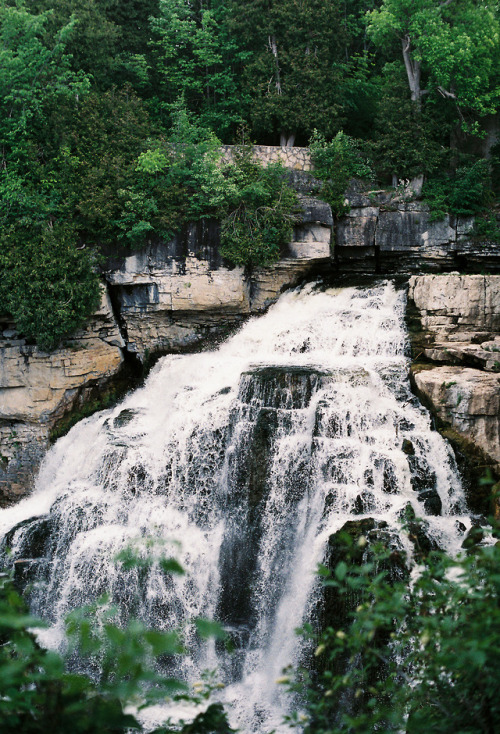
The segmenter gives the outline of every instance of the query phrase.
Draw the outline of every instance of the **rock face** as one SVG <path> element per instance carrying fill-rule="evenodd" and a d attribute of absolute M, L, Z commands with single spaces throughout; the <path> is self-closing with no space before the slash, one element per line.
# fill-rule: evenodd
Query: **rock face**
<path fill-rule="evenodd" d="M 48 354 L 26 343 L 9 322 L 0 332 L 0 506 L 16 499 L 29 491 L 34 475 L 48 447 L 51 432 L 67 414 L 87 401 L 117 377 L 127 356 L 143 362 L 162 353 L 190 350 L 225 333 L 250 315 L 264 309 L 273 302 L 284 288 L 295 285 L 318 265 L 330 263 L 330 235 L 333 222 L 330 207 L 310 196 L 303 196 L 303 221 L 296 226 L 293 239 L 281 260 L 273 266 L 248 272 L 224 262 L 218 252 L 219 230 L 217 222 L 203 221 L 186 226 L 171 242 L 153 242 L 141 252 L 120 260 L 109 260 L 102 292 L 101 305 L 82 331 L 72 336 L 65 347 Z"/>
<path fill-rule="evenodd" d="M 310 196 L 300 196 L 303 211 L 302 222 L 295 227 L 293 240 L 279 262 L 268 268 L 253 268 L 250 273 L 224 262 L 218 253 L 219 235 L 217 222 L 199 222 L 188 226 L 170 242 L 152 244 L 140 253 L 124 259 L 106 273 L 109 290 L 117 309 L 129 352 L 135 354 L 142 363 L 152 354 L 181 351 L 195 347 L 225 332 L 244 318 L 269 306 L 284 288 L 295 285 L 318 264 L 327 264 L 330 260 L 330 241 L 333 222 L 330 206 Z"/>
<path fill-rule="evenodd" d="M 451 274 L 449 275 L 411 277 L 409 284 L 409 298 L 417 310 L 420 322 L 422 350 L 426 358 L 437 362 L 466 365 L 497 373 L 500 369 L 500 276 L 465 275 Z"/>
<path fill-rule="evenodd" d="M 440 421 L 446 432 L 448 426 L 455 434 L 447 434 L 449 438 L 460 437 L 466 441 L 460 448 L 473 452 L 469 456 L 477 465 L 477 480 L 481 478 L 488 466 L 496 473 L 500 472 L 500 373 L 500 346 L 500 275 L 414 275 L 409 282 L 409 307 L 413 324 L 414 353 L 417 358 L 427 360 L 426 370 L 413 369 L 413 379 L 416 391 Z M 479 486 L 476 480 L 476 494 Z"/>
<path fill-rule="evenodd" d="M 458 218 L 448 215 L 442 220 L 433 222 L 428 206 L 421 202 L 403 201 L 385 192 L 372 192 L 368 195 L 352 189 L 346 197 L 351 210 L 337 224 L 335 255 L 338 267 L 342 271 L 393 273 L 427 271 L 444 272 L 460 268 L 474 273 L 486 269 L 490 272 L 500 272 L 500 262 L 498 256 L 498 244 L 474 240 L 472 233 L 474 222 L 473 218 Z"/>
<path fill-rule="evenodd" d="M 0 346 L 0 505 L 25 493 L 40 462 L 48 447 L 50 431 L 64 415 L 76 405 L 92 388 L 98 389 L 119 373 L 123 360 L 124 342 L 113 314 L 107 291 L 103 286 L 100 307 L 83 330 L 73 336 L 67 346 L 50 354 L 43 352 L 37 347 L 28 345 L 21 339 L 3 339 Z"/>
<path fill-rule="evenodd" d="M 441 366 L 434 369 L 414 373 L 414 380 L 419 393 L 432 405 L 433 411 L 443 422 L 451 425 L 456 431 L 474 444 L 493 460 L 498 469 L 500 469 L 500 376 L 474 369 L 455 366 Z"/>

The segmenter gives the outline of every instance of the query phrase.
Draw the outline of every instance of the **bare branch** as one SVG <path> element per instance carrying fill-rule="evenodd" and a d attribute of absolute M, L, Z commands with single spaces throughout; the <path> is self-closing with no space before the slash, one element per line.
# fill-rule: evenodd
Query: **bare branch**
<path fill-rule="evenodd" d="M 456 95 L 452 92 L 450 92 L 445 89 L 441 86 L 438 86 L 437 89 L 441 96 L 445 98 L 450 99 L 456 100 L 457 99 Z"/>

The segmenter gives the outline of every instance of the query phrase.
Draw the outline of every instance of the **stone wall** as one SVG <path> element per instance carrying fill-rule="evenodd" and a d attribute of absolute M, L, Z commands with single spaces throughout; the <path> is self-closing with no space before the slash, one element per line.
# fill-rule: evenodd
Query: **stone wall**
<path fill-rule="evenodd" d="M 309 172 L 313 169 L 309 148 L 301 147 L 269 146 L 257 145 L 253 147 L 253 155 L 254 159 L 262 163 L 267 164 L 273 162 L 281 162 L 285 167 L 293 170 Z M 228 161 L 232 161 L 236 146 L 227 145 L 222 147 L 223 157 Z"/>

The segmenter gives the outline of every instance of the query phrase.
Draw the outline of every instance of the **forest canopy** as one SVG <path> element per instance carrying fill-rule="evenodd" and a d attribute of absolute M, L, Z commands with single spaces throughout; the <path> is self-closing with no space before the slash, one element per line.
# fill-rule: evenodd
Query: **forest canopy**
<path fill-rule="evenodd" d="M 492 203 L 499 178 L 498 124 L 500 39 L 499 4 L 476 0 L 255 0 L 7 0 L 0 0 L 0 309 L 25 325 L 26 335 L 36 339 L 37 328 L 27 315 L 36 311 L 39 322 L 65 304 L 64 326 L 50 330 L 40 341 L 50 349 L 83 318 L 96 299 L 99 257 L 104 248 L 140 248 L 153 233 L 168 238 L 184 221 L 205 216 L 233 217 L 263 174 L 249 167 L 238 173 L 215 162 L 217 146 L 249 140 L 259 144 L 306 145 L 324 140 L 324 155 L 335 161 L 335 142 L 357 152 L 379 185 L 424 174 L 439 212 L 451 199 L 456 171 L 481 193 L 474 207 L 479 212 Z M 59 247 L 59 281 L 70 282 L 73 272 L 86 272 L 82 287 L 69 293 L 55 288 L 36 289 L 36 304 L 25 280 L 31 264 L 39 270 L 39 279 L 53 278 L 42 251 L 50 245 L 54 253 Z M 279 252 L 279 240 L 265 254 L 234 240 L 225 251 L 238 264 L 266 263 Z M 267 189 L 267 202 L 281 200 L 282 179 L 273 173 L 256 186 Z M 329 188 L 338 190 L 350 171 L 340 162 L 341 175 Z M 282 216 L 289 224 L 293 211 L 293 197 L 288 197 Z M 244 236 L 245 228 L 226 225 L 223 231 Z M 265 239 L 269 220 L 257 237 Z M 188 152 L 179 154 L 179 142 Z"/>

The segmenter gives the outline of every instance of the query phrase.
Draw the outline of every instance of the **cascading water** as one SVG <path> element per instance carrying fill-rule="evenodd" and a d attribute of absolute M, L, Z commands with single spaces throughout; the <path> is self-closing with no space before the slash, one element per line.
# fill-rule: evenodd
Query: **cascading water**
<path fill-rule="evenodd" d="M 143 386 L 114 408 L 82 421 L 49 452 L 33 496 L 0 514 L 0 531 L 16 558 L 30 558 L 36 583 L 30 597 L 31 609 L 51 622 L 46 644 L 62 645 L 64 617 L 74 608 L 89 603 L 106 590 L 126 614 L 138 616 L 155 628 L 166 630 L 199 616 L 221 620 L 235 642 L 236 652 L 229 654 L 213 644 L 193 646 L 193 654 L 179 659 L 176 674 L 193 682 L 203 669 L 219 669 L 231 720 L 243 731 L 266 731 L 278 726 L 291 703 L 275 682 L 284 666 L 301 660 L 301 641 L 293 631 L 314 614 L 320 589 L 313 571 L 324 556 L 328 538 L 350 520 L 368 517 L 387 522 L 411 557 L 413 546 L 400 530 L 400 516 L 408 502 L 426 522 L 432 542 L 454 553 L 470 523 L 451 452 L 409 389 L 404 320 L 404 295 L 389 281 L 367 288 L 323 289 L 315 284 L 283 295 L 264 317 L 254 318 L 215 352 L 162 358 Z M 157 562 L 145 570 L 125 569 L 114 559 L 130 543 L 139 552 L 149 539 L 181 542 L 177 556 L 188 573 L 184 576 L 166 576 Z M 164 713 L 150 711 L 150 722 Z"/>

